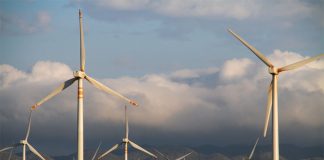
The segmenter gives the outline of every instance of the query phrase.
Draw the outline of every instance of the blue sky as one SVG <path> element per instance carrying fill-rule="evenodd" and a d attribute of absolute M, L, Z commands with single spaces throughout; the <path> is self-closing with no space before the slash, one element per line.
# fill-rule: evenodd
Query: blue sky
<path fill-rule="evenodd" d="M 270 79 L 265 67 L 254 55 L 227 32 L 227 28 L 231 28 L 280 66 L 324 52 L 323 31 L 324 26 L 323 11 L 324 1 L 279 0 L 273 1 L 242 0 L 238 1 L 214 0 L 93 0 L 50 1 L 30 0 L 13 1 L 5 0 L 0 2 L 0 85 L 0 97 L 4 105 L 1 106 L 2 146 L 10 143 L 22 135 L 13 133 L 22 133 L 24 127 L 15 128 L 5 122 L 10 122 L 21 126 L 25 126 L 26 107 L 30 106 L 67 78 L 72 77 L 72 71 L 77 70 L 79 66 L 79 44 L 78 9 L 81 8 L 84 14 L 85 43 L 86 51 L 86 70 L 88 74 L 126 95 L 136 99 L 143 104 L 141 108 L 130 113 L 135 131 L 134 137 L 146 144 L 156 144 L 172 142 L 183 145 L 216 144 L 222 145 L 237 144 L 250 144 L 263 128 L 266 89 Z M 279 91 L 282 97 L 279 101 L 282 106 L 283 143 L 291 143 L 299 145 L 323 145 L 323 99 L 324 90 L 323 81 L 324 65 L 322 60 L 292 73 L 282 74 Z M 53 154 L 59 154 L 74 150 L 60 151 L 63 144 L 75 147 L 75 118 L 75 89 L 71 89 L 46 104 L 38 111 L 33 139 L 36 145 Z M 109 144 L 115 143 L 120 136 L 122 116 L 121 102 L 102 93 L 89 86 L 85 96 L 90 98 L 85 105 L 95 107 L 86 109 L 86 127 L 91 131 L 97 130 L 101 133 L 86 132 L 87 147 L 94 148 L 100 139 Z M 54 134 L 56 130 L 62 130 L 68 128 L 73 130 L 69 133 Z M 241 139 L 235 134 L 238 130 L 248 138 Z M 112 133 L 104 129 L 109 125 L 118 133 Z M 297 128 L 309 130 L 307 138 Z M 99 106 L 108 106 L 103 110 L 113 114 L 105 115 Z M 250 101 L 246 101 L 245 95 L 254 95 Z M 182 136 L 182 140 L 175 139 L 173 135 Z M 55 106 L 64 106 L 62 111 Z M 154 135 L 165 138 L 155 139 Z M 54 144 L 56 137 L 61 139 Z M 44 142 L 45 138 L 53 141 Z M 52 128 L 44 131 L 46 127 Z"/>
<path fill-rule="evenodd" d="M 239 16 L 245 12 L 228 16 L 229 10 L 235 10 L 233 1 L 218 1 L 219 4 L 227 7 L 225 11 L 221 10 L 217 12 L 207 11 L 202 15 L 196 15 L 183 4 L 164 4 L 168 6 L 174 5 L 174 13 L 166 14 L 141 1 L 121 1 L 122 5 L 129 6 L 122 8 L 109 1 L 105 2 L 99 1 L 73 1 L 69 2 L 63 1 L 39 1 L 2 1 L 1 12 L 3 19 L 0 39 L 3 57 L 1 63 L 10 64 L 24 70 L 31 67 L 37 60 L 50 60 L 62 62 L 74 67 L 78 66 L 77 62 L 79 49 L 78 45 L 78 21 L 77 12 L 78 8 L 83 8 L 85 18 L 87 59 L 90 64 L 94 61 L 96 65 L 88 65 L 87 69 L 97 76 L 102 77 L 108 75 L 112 77 L 127 75 L 141 76 L 149 73 L 170 72 L 177 69 L 215 66 L 222 64 L 224 60 L 236 57 L 248 57 L 255 58 L 252 54 L 229 35 L 226 30 L 229 27 L 239 33 L 251 43 L 266 54 L 270 54 L 276 49 L 301 53 L 305 55 L 314 55 L 320 53 L 323 49 L 323 40 L 322 36 L 323 22 L 320 9 L 323 4 L 319 2 L 313 3 L 302 1 L 265 2 L 241 1 L 237 4 L 247 4 L 241 8 L 250 14 L 245 17 Z M 189 5 L 201 7 L 198 13 L 209 9 L 206 5 L 215 6 L 213 1 L 191 1 L 178 3 L 189 3 Z M 43 25 L 39 24 L 41 20 L 36 17 L 42 14 L 47 15 L 48 21 Z M 192 13 L 193 15 L 182 15 L 181 12 Z M 163 0 L 160 5 L 163 10 Z M 135 8 L 138 4 L 143 6 Z M 27 30 L 33 27 L 33 31 Z M 102 3 L 107 4 L 98 6 Z"/>

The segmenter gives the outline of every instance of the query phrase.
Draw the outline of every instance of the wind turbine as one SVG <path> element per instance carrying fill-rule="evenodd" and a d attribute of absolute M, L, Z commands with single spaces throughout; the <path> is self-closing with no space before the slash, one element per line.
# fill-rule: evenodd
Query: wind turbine
<path fill-rule="evenodd" d="M 135 143 L 128 139 L 129 131 L 128 121 L 127 112 L 127 107 L 125 104 L 125 138 L 123 138 L 121 143 L 120 144 L 116 144 L 111 148 L 105 152 L 105 153 L 98 157 L 100 158 L 97 159 L 100 159 L 104 157 L 113 151 L 117 149 L 120 145 L 124 145 L 124 159 L 127 160 L 128 160 L 128 144 L 129 144 L 136 149 L 145 153 L 146 154 L 155 158 L 157 158 L 157 156 L 156 156 Z"/>
<path fill-rule="evenodd" d="M 100 142 L 91 160 L 95 160 L 96 157 L 101 145 L 101 142 Z"/>
<path fill-rule="evenodd" d="M 13 145 L 12 146 L 1 149 L 0 152 L 1 152 L 12 149 L 12 150 L 19 146 L 23 146 L 23 149 L 22 160 L 26 160 L 26 147 L 28 147 L 30 151 L 40 158 L 40 159 L 45 160 L 45 158 L 31 145 L 28 141 L 29 136 L 30 132 L 31 125 L 32 111 L 32 109 L 30 112 L 28 124 L 27 130 L 25 138 L 26 139 L 20 140 L 20 142 Z M 12 152 L 10 152 L 9 159 L 11 158 Z"/>
<path fill-rule="evenodd" d="M 94 79 L 89 76 L 85 73 L 85 57 L 84 36 L 82 22 L 82 13 L 80 9 L 79 11 L 79 16 L 80 38 L 80 70 L 78 71 L 73 72 L 73 76 L 75 77 L 68 80 L 63 83 L 43 99 L 34 105 L 33 104 L 32 109 L 35 109 L 42 104 L 55 96 L 65 89 L 72 85 L 75 81 L 78 81 L 78 97 L 77 95 L 78 102 L 77 104 L 78 108 L 77 115 L 78 145 L 78 157 L 77 155 L 78 160 L 83 160 L 84 158 L 84 144 L 83 111 L 83 79 L 85 79 L 93 85 L 99 89 L 122 99 L 135 106 L 139 105 L 134 101 L 129 99 L 117 92 L 106 86 Z"/>
<path fill-rule="evenodd" d="M 265 122 L 264 133 L 264 137 L 266 137 L 267 130 L 271 112 L 271 108 L 272 110 L 272 116 L 273 146 L 273 160 L 279 160 L 279 134 L 278 113 L 278 90 L 277 92 L 278 86 L 278 76 L 281 72 L 295 69 L 314 61 L 324 56 L 324 54 L 320 54 L 316 56 L 293 63 L 283 67 L 278 68 L 273 65 L 264 55 L 255 48 L 249 44 L 237 34 L 235 33 L 230 29 L 228 29 L 228 31 L 250 50 L 262 61 L 268 66 L 268 70 L 269 72 L 272 76 L 272 80 L 269 87 L 268 92 L 268 99 L 266 113 Z"/>
<path fill-rule="evenodd" d="M 193 153 L 191 152 L 188 153 L 180 157 L 175 159 L 176 160 L 185 160 L 185 158 L 191 154 Z M 170 160 L 167 156 L 155 149 L 156 152 L 158 153 L 164 158 L 168 160 Z"/>

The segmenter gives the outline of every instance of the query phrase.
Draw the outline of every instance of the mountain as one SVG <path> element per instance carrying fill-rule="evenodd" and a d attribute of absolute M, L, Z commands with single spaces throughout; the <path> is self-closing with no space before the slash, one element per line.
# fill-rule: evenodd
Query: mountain
<path fill-rule="evenodd" d="M 158 159 L 165 160 L 163 157 L 154 151 L 155 149 L 161 152 L 166 155 L 169 159 L 173 160 L 187 153 L 192 152 L 192 154 L 185 159 L 188 160 L 240 160 L 244 159 L 248 157 L 252 146 L 236 145 L 222 147 L 211 145 L 204 145 L 195 147 L 171 146 L 161 146 L 157 147 L 151 146 L 142 146 L 158 156 Z M 324 160 L 324 150 L 323 146 L 303 147 L 292 145 L 287 145 L 283 144 L 280 146 L 281 160 Z M 256 148 L 255 153 L 253 159 L 258 160 L 271 160 L 271 145 L 261 145 Z M 153 158 L 151 158 L 131 148 L 129 150 L 129 160 L 149 160 Z M 123 149 L 119 149 L 102 159 L 104 160 L 123 160 Z M 73 157 L 77 157 L 75 152 L 69 155 L 61 156 L 55 156 L 51 157 L 47 155 L 43 154 L 48 160 L 73 160 Z M 94 151 L 85 151 L 85 160 L 90 160 L 94 153 Z M 7 160 L 8 158 L 9 152 L 4 152 L 0 154 L 0 160 Z M 38 160 L 32 153 L 28 152 L 27 155 L 27 160 Z M 21 160 L 21 153 L 17 153 L 13 155 L 11 160 Z M 98 155 L 102 154 L 105 150 L 101 149 Z"/>

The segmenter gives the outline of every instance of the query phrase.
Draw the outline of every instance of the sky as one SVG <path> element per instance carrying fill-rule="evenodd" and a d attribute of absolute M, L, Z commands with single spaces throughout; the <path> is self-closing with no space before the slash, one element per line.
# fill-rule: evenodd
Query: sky
<path fill-rule="evenodd" d="M 65 80 L 73 77 L 72 72 L 79 69 L 79 34 L 78 9 L 82 9 L 85 34 L 86 62 L 86 73 L 106 85 L 139 102 L 140 108 L 129 108 L 130 131 L 130 139 L 140 144 L 153 145 L 172 145 L 195 146 L 207 144 L 222 146 L 237 144 L 252 145 L 263 129 L 266 104 L 267 89 L 271 80 L 266 67 L 260 60 L 231 35 L 227 31 L 228 27 L 232 29 L 260 51 L 279 67 L 322 53 L 324 49 L 323 31 L 324 27 L 324 1 L 278 0 L 273 1 L 259 0 L 84 0 L 57 1 L 24 0 L 2 0 L 0 6 L 0 148 L 12 144 L 24 137 L 27 121 L 29 108 Z M 279 111 L 280 143 L 303 146 L 324 145 L 324 82 L 324 60 L 319 60 L 294 71 L 283 73 L 279 76 Z M 47 102 L 34 112 L 30 142 L 40 151 L 51 155 L 66 154 L 76 151 L 76 84 Z M 94 149 L 101 140 L 105 148 L 119 142 L 123 135 L 123 101 L 99 91 L 89 83 L 85 83 L 85 149 Z M 261 141 L 261 145 L 271 143 L 271 132 L 269 136 Z"/>

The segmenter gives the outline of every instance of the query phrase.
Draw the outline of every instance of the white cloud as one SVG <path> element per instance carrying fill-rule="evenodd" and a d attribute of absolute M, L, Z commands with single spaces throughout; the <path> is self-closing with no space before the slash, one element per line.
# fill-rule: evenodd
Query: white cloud
<path fill-rule="evenodd" d="M 280 85 L 284 88 L 286 88 L 292 90 L 301 90 L 309 92 L 318 91 L 318 90 L 323 92 L 324 86 L 322 82 L 324 78 L 322 74 L 315 74 L 318 72 L 322 72 L 320 71 L 324 69 L 324 62 L 322 61 L 315 61 L 304 66 L 296 69 L 294 70 L 283 72 L 280 75 L 280 79 L 284 80 L 283 81 Z M 304 57 L 297 53 L 286 51 L 275 50 L 273 54 L 268 58 L 272 61 L 273 61 L 274 65 L 278 67 L 282 67 L 302 60 L 311 57 Z M 291 78 L 291 77 L 295 77 L 296 78 Z"/>
<path fill-rule="evenodd" d="M 0 65 L 0 86 L 2 87 L 6 87 L 12 85 L 15 81 L 20 80 L 26 78 L 26 73 L 23 72 L 9 65 L 3 64 L 4 65 Z"/>
<path fill-rule="evenodd" d="M 203 76 L 217 73 L 219 70 L 219 69 L 215 67 L 210 67 L 212 68 L 202 69 L 188 69 L 178 70 L 174 72 L 173 72 L 168 76 L 171 78 L 180 79 L 197 78 Z"/>
<path fill-rule="evenodd" d="M 158 1 L 157 3 L 153 3 L 153 8 L 159 13 L 166 15 L 180 17 L 222 17 L 222 16 L 230 18 L 240 19 L 244 19 L 254 14 L 258 10 L 258 6 L 248 1 L 242 2 L 244 1 L 236 1 L 236 3 L 229 1 L 222 1 L 224 0 L 217 1 L 209 0 L 203 1 L 191 0 L 187 1 L 177 0 L 169 0 L 165 1 Z"/>
<path fill-rule="evenodd" d="M 222 78 L 226 79 L 227 80 L 238 78 L 242 78 L 241 77 L 246 75 L 249 70 L 253 70 L 252 66 L 253 64 L 253 63 L 250 59 L 244 58 L 242 59 L 234 59 L 226 61 L 223 66 L 221 74 Z"/>
<path fill-rule="evenodd" d="M 250 74 L 245 73 L 253 63 L 248 59 L 234 59 L 226 61 L 221 69 L 213 68 L 175 71 L 169 74 L 152 74 L 137 78 L 133 77 L 123 77 L 112 79 L 97 79 L 112 88 L 129 97 L 136 99 L 141 107 L 129 109 L 129 117 L 133 126 L 141 127 L 156 131 L 161 130 L 179 133 L 190 133 L 198 136 L 201 131 L 213 134 L 219 134 L 228 129 L 239 131 L 238 128 L 243 128 L 261 131 L 263 126 L 267 87 L 270 81 L 270 75 L 266 74 L 267 80 L 258 78 L 268 69 L 261 63 L 255 63 L 255 71 Z M 324 77 L 324 62 L 322 60 L 309 64 L 306 68 L 290 72 L 282 73 L 279 78 L 279 91 L 280 123 L 281 131 L 301 138 L 299 142 L 292 142 L 301 144 L 308 143 L 316 143 L 321 135 L 315 133 L 308 137 L 304 131 L 291 133 L 297 126 L 311 130 L 317 130 L 324 127 L 322 116 L 324 112 L 323 107 L 324 101 L 323 97 L 324 93 L 323 81 Z M 14 123 L 24 123 L 24 119 L 19 116 L 14 119 L 10 119 L 12 114 L 19 115 L 26 113 L 26 106 L 30 106 L 44 96 L 65 79 L 73 75 L 71 69 L 64 64 L 46 61 L 36 63 L 31 73 L 25 73 L 7 65 L 0 65 L 0 84 L 7 87 L 0 88 L 0 97 L 2 101 L 0 119 L 8 118 Z M 124 103 L 120 100 L 104 93 L 85 83 L 85 121 L 94 130 L 98 129 L 104 131 L 99 133 L 95 132 L 90 135 L 111 135 L 110 130 L 106 131 L 96 127 L 100 124 L 108 125 L 119 124 L 123 121 L 123 107 Z M 37 116 L 35 120 L 42 128 L 32 132 L 41 136 L 48 136 L 56 133 L 55 127 L 70 128 L 71 119 L 75 118 L 76 96 L 76 90 L 75 85 L 46 103 L 37 110 Z M 296 53 L 276 51 L 269 56 L 274 63 L 284 65 L 299 59 L 306 58 Z M 215 83 L 209 86 L 197 85 L 191 81 L 200 81 L 202 77 L 211 76 L 216 79 L 207 79 Z M 284 141 L 289 142 L 290 138 L 285 136 Z M 59 133 L 66 137 L 71 134 Z M 210 141 L 210 137 L 206 137 L 206 143 Z M 240 138 L 232 141 L 245 141 Z M 51 126 L 47 131 L 43 129 Z M 213 138 L 227 135 L 218 135 Z M 47 82 L 39 85 L 41 81 Z M 240 134 L 245 134 L 242 129 Z M 233 77 L 237 81 L 231 81 Z"/>
<path fill-rule="evenodd" d="M 116 9 L 121 10 L 136 10 L 144 8 L 151 3 L 151 0 L 108 0 L 110 1 L 104 0 L 95 0 L 94 2 L 97 6 L 102 7 L 107 7 Z"/>
<path fill-rule="evenodd" d="M 73 77 L 72 75 L 73 71 L 66 65 L 58 62 L 44 61 L 38 61 L 33 67 L 32 72 L 30 75 L 29 80 L 32 81 L 38 81 L 36 82 L 43 81 L 47 81 L 45 82 L 52 81 L 59 81 L 66 80 Z"/>
<path fill-rule="evenodd" d="M 310 6 L 303 2 L 298 0 L 299 1 L 288 0 L 271 2 L 254 0 L 241 0 L 237 1 L 233 0 L 97 0 L 93 1 L 84 1 L 99 8 L 119 10 L 124 11 L 139 11 L 137 10 L 147 11 L 163 15 L 174 17 L 191 17 L 214 18 L 231 18 L 241 20 L 249 18 L 254 17 L 264 18 L 264 16 L 271 17 L 294 17 L 298 15 L 303 17 L 309 15 L 311 11 Z"/>

